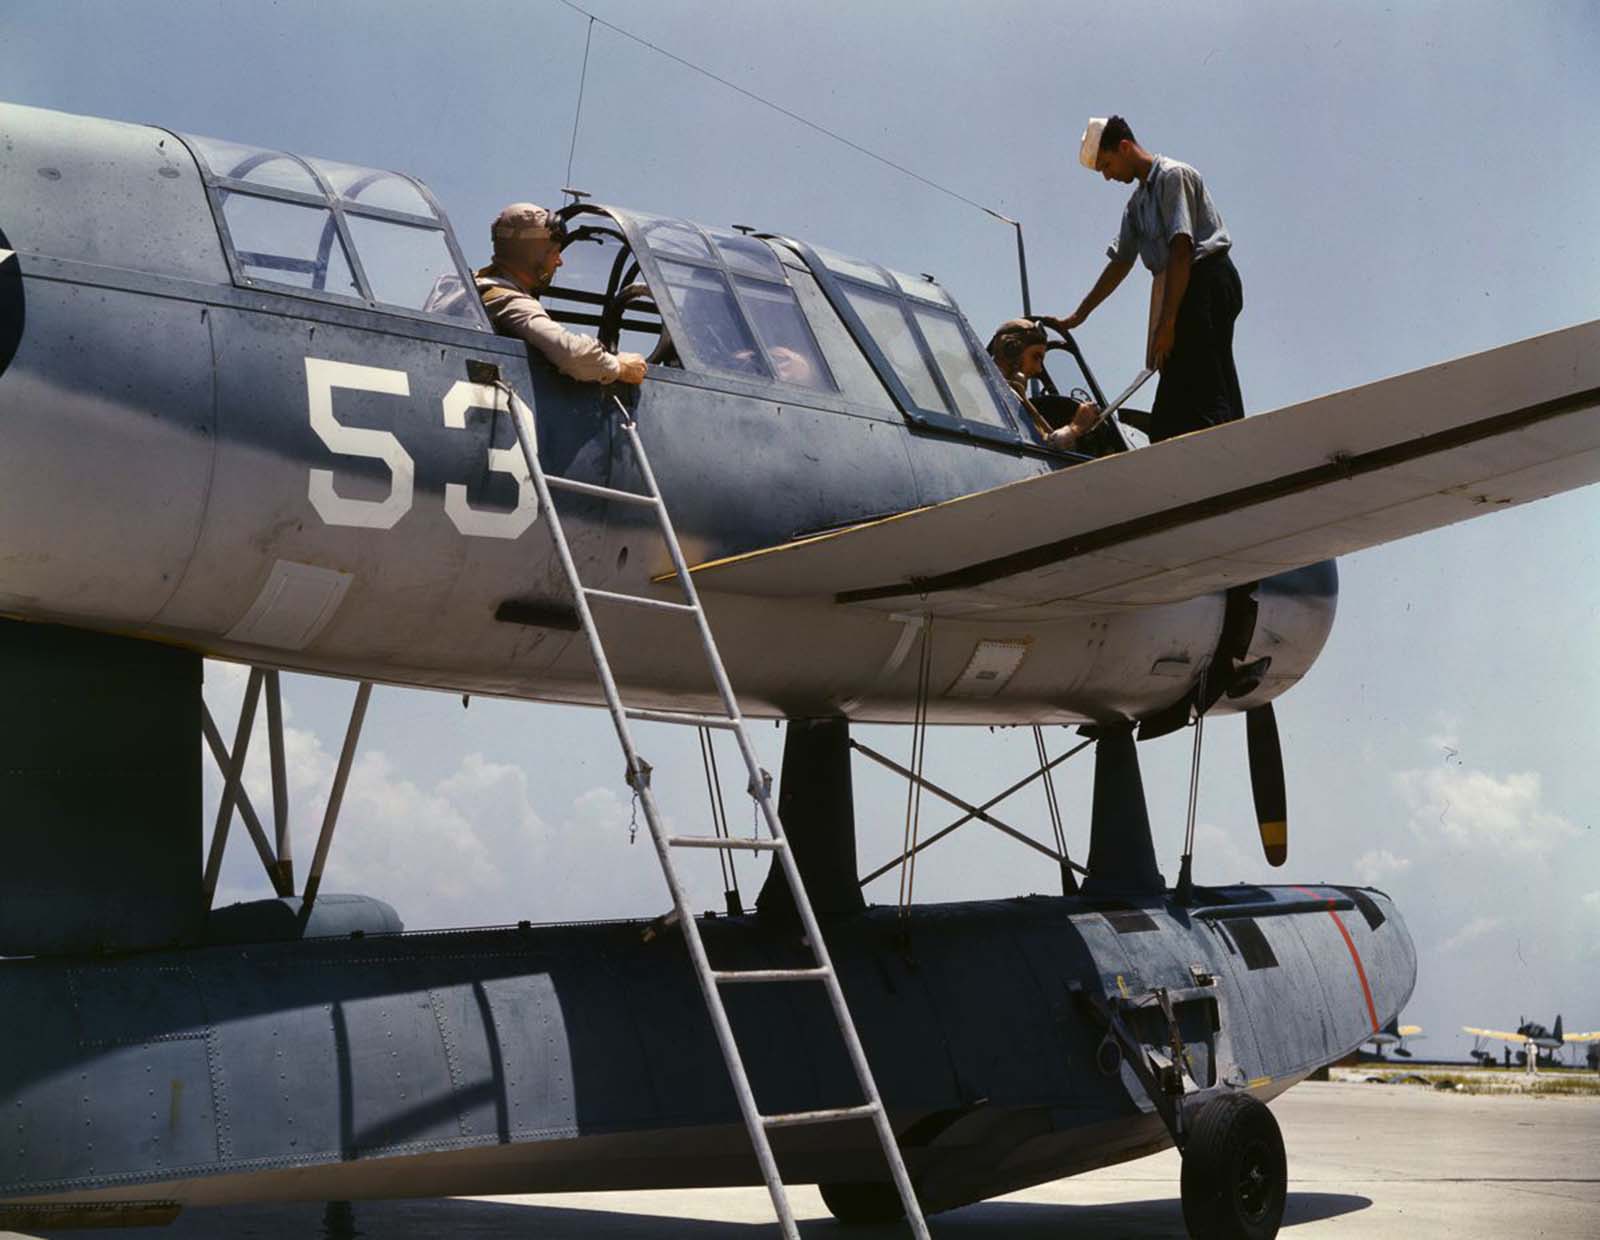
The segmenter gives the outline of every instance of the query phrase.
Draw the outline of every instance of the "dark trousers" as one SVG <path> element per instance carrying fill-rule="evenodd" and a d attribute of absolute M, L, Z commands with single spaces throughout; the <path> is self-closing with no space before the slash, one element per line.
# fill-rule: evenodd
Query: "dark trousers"
<path fill-rule="evenodd" d="M 1243 402 L 1232 353 L 1234 322 L 1242 308 L 1242 284 L 1227 251 L 1195 262 L 1176 322 L 1174 347 L 1162 372 L 1152 411 L 1151 442 L 1155 442 L 1243 417 Z"/>

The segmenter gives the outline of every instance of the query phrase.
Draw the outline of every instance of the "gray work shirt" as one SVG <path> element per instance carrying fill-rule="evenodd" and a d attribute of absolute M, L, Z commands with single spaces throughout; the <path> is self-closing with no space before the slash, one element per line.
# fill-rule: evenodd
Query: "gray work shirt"
<path fill-rule="evenodd" d="M 1157 154 L 1149 174 L 1130 196 L 1122 218 L 1119 236 L 1106 253 L 1111 260 L 1131 263 L 1136 255 L 1153 274 L 1164 270 L 1168 262 L 1171 238 L 1183 233 L 1191 238 L 1195 261 L 1230 249 L 1232 241 L 1199 173 L 1193 167 Z"/>

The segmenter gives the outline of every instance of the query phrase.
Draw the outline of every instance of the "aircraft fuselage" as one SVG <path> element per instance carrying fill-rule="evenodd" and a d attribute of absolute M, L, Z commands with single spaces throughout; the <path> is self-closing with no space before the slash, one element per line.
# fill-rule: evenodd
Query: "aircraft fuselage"
<path fill-rule="evenodd" d="M 18 348 L 0 376 L 0 614 L 159 639 L 227 659 L 423 687 L 564 701 L 598 701 L 595 677 L 506 415 L 494 390 L 468 380 L 467 363 L 490 361 L 534 409 L 545 468 L 584 481 L 639 490 L 638 472 L 616 427 L 615 389 L 571 382 L 485 326 L 236 284 L 193 157 L 167 132 L 7 107 L 0 115 L 17 141 L 0 206 Z M 1063 457 L 957 434 L 798 390 L 659 364 L 638 392 L 626 392 L 691 563 L 782 543 L 817 531 L 947 500 L 1063 467 Z M 1037 620 L 1027 610 L 937 622 L 929 718 L 936 722 L 1065 722 L 1144 717 L 1187 696 L 1219 643 L 1227 606 L 1220 592 L 1177 603 Z M 917 675 L 905 652 L 918 601 L 897 610 L 719 594 L 706 600 L 733 683 L 752 714 L 899 720 L 912 715 Z M 1336 587 L 1331 564 L 1264 581 L 1246 658 L 1272 660 L 1259 689 L 1218 709 L 1257 706 L 1296 682 L 1317 656 L 1332 624 Z M 677 616 L 610 608 L 602 617 L 619 682 L 637 704 L 691 709 L 712 703 L 693 630 Z M 668 561 L 647 514 L 565 495 L 561 515 L 588 585 L 653 594 Z M 1026 651 L 1005 679 L 962 679 L 985 641 Z M 101 221 L 85 203 L 115 188 L 128 219 Z"/>

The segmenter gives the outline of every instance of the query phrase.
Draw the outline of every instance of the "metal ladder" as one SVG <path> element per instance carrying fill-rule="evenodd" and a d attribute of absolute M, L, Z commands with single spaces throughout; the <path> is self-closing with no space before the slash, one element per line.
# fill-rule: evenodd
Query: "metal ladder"
<path fill-rule="evenodd" d="M 800 1237 L 767 1133 L 773 1129 L 870 1118 L 914 1237 L 928 1240 L 928 1230 L 796 863 L 771 799 L 771 777 L 761 768 L 635 423 L 625 406 L 613 396 L 648 493 L 641 494 L 545 474 L 540 463 L 532 410 L 497 376 L 492 384 L 508 397 L 514 427 L 575 604 L 626 761 L 626 780 L 640 801 L 674 905 L 675 922 L 681 927 L 747 1130 L 783 1232 L 791 1240 Z M 866 1102 L 858 1106 L 765 1115 L 759 1111 L 719 990 L 723 984 L 815 981 L 823 984 Z M 677 847 L 775 852 L 816 963 L 812 968 L 714 971 L 672 857 Z M 769 838 L 667 835 L 650 784 L 651 766 L 637 754 L 629 724 L 634 720 L 683 724 L 733 732 L 749 774 L 749 792 L 758 804 Z M 726 714 L 710 715 L 627 707 L 623 704 L 589 606 L 592 599 L 692 616 Z M 584 587 L 551 496 L 552 488 L 650 509 L 655 513 L 686 603 Z"/>

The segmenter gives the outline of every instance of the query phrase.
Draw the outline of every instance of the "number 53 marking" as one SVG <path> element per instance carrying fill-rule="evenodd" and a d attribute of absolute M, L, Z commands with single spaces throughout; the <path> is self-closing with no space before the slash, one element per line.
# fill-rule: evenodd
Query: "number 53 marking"
<path fill-rule="evenodd" d="M 305 359 L 310 426 L 325 445 L 336 454 L 384 461 L 390 473 L 390 493 L 383 499 L 357 499 L 340 496 L 335 492 L 333 470 L 310 469 L 308 493 L 312 506 L 327 524 L 389 530 L 410 511 L 414 500 L 415 464 L 398 439 L 388 431 L 344 426 L 333 414 L 333 393 L 336 388 L 410 396 L 407 372 L 310 357 Z M 517 506 L 509 512 L 475 510 L 468 504 L 466 486 L 454 483 L 445 485 L 444 511 L 460 533 L 467 536 L 516 539 L 538 519 L 537 494 L 520 448 L 489 448 L 489 471 L 506 474 L 518 480 Z M 465 429 L 467 409 L 478 408 L 510 413 L 503 393 L 493 386 L 464 380 L 454 383 L 442 400 L 443 423 L 451 429 Z"/>

